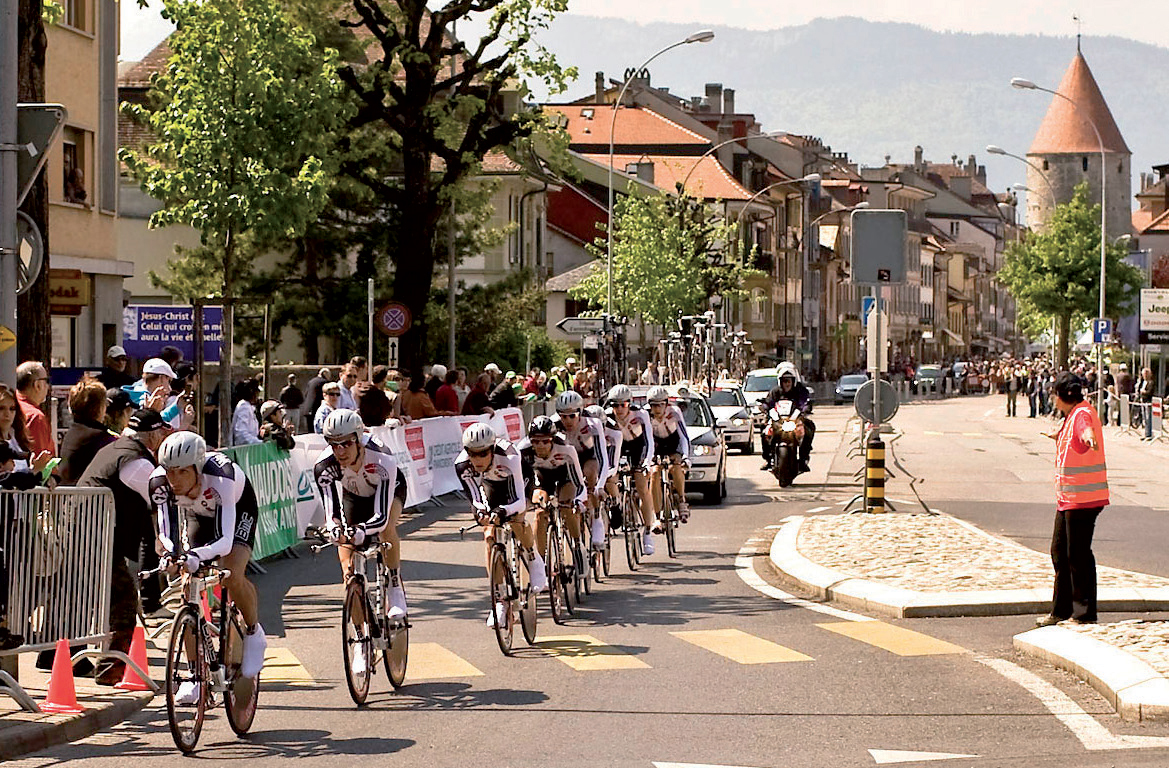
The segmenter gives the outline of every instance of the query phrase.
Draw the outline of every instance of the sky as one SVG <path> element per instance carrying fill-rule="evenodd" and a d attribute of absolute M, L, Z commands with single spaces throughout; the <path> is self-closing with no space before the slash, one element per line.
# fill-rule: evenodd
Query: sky
<path fill-rule="evenodd" d="M 812 3 L 801 0 L 569 0 L 569 11 L 575 14 L 623 18 L 636 22 L 673 21 L 736 27 L 761 30 L 800 25 L 821 17 L 855 16 L 872 21 L 908 22 L 941 31 L 1070 35 L 1078 30 L 1072 16 L 1080 14 L 1084 36 L 1116 35 L 1160 46 L 1169 46 L 1169 3 L 1164 0 L 822 0 Z M 129 62 L 140 59 L 169 33 L 170 25 L 158 16 L 163 0 L 148 0 L 148 7 L 142 10 L 131 0 L 121 1 L 122 59 Z"/>

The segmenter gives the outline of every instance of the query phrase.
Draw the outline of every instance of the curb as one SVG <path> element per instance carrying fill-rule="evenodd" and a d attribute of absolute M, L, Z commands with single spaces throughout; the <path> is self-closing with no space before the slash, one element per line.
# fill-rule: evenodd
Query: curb
<path fill-rule="evenodd" d="M 1051 626 L 1027 631 L 1014 636 L 1013 643 L 1016 650 L 1070 672 L 1085 681 L 1106 698 L 1121 718 L 1128 721 L 1169 720 L 1169 681 L 1143 661 L 1126 651 L 1083 634 L 1057 626 Z"/>
<path fill-rule="evenodd" d="M 784 520 L 771 545 L 770 559 L 781 578 L 821 599 L 895 618 L 909 618 L 1017 615 L 1048 612 L 1051 604 L 1051 589 L 984 590 L 956 592 L 922 592 L 887 586 L 818 565 L 800 554 L 796 544 L 805 516 L 791 516 Z M 1098 610 L 1112 612 L 1144 612 L 1169 610 L 1169 588 L 1144 589 L 1113 587 L 1098 590 Z"/>
<path fill-rule="evenodd" d="M 6 715 L 0 722 L 0 760 L 7 760 L 85 738 L 98 732 L 115 726 L 142 709 L 152 700 L 154 695 L 148 691 L 129 694 L 102 692 L 78 689 L 79 699 L 86 711 L 76 715 L 57 715 L 20 712 Z"/>

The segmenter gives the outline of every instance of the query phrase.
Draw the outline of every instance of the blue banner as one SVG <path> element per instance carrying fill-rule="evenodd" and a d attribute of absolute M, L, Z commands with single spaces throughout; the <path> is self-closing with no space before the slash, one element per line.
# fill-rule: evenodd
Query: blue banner
<path fill-rule="evenodd" d="M 193 308 L 189 306 L 145 305 L 129 305 L 123 311 L 123 346 L 130 357 L 142 360 L 157 356 L 163 346 L 172 345 L 181 350 L 185 359 L 194 361 L 193 320 Z M 222 337 L 222 308 L 218 306 L 205 306 L 203 312 L 204 358 L 206 362 L 219 362 Z"/>

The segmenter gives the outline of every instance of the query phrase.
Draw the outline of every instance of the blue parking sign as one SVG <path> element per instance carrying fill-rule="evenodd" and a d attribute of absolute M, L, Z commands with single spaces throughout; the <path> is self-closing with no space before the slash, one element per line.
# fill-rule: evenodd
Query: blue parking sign
<path fill-rule="evenodd" d="M 1098 344 L 1105 343 L 1110 343 L 1112 339 L 1112 319 L 1098 318 L 1093 321 L 1093 341 Z"/>

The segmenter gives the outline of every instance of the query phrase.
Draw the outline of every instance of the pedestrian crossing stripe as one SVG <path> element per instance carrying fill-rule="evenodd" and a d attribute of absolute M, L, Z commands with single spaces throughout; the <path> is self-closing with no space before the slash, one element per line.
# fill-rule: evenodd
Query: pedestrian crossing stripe
<path fill-rule="evenodd" d="M 743 665 L 805 661 L 813 661 L 811 657 L 772 642 L 741 631 L 737 629 L 670 632 L 676 637 Z"/>
<path fill-rule="evenodd" d="M 409 648 L 408 677 L 412 680 L 425 680 L 463 677 L 484 676 L 483 672 L 456 654 L 437 643 L 411 643 Z"/>
<path fill-rule="evenodd" d="M 627 669 L 649 669 L 649 665 L 617 646 L 607 645 L 591 635 L 571 635 L 545 638 L 536 643 L 536 647 L 546 654 L 555 658 L 577 671 L 597 671 Z"/>
<path fill-rule="evenodd" d="M 264 665 L 262 672 L 262 679 L 264 684 L 307 685 L 314 683 L 314 679 L 289 648 L 269 647 L 265 651 Z"/>
<path fill-rule="evenodd" d="M 965 648 L 911 630 L 878 621 L 870 622 L 840 622 L 816 624 L 821 628 L 891 652 L 900 656 L 915 656 L 957 654 L 967 652 Z"/>

